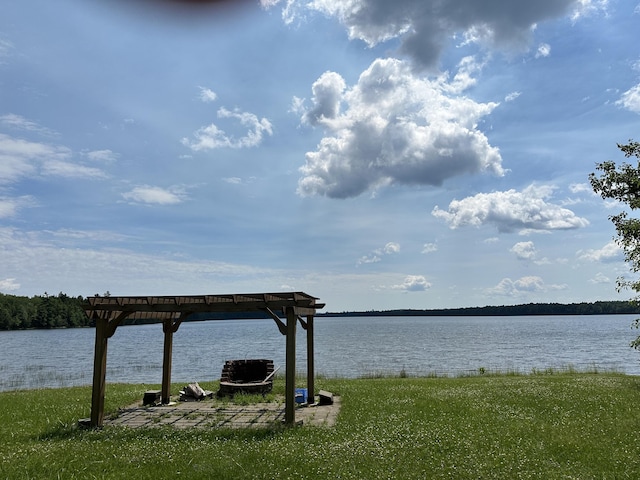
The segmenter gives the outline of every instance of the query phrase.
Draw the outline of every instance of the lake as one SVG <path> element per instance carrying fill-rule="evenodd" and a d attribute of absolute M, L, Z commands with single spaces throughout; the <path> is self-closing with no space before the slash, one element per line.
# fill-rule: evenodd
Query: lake
<path fill-rule="evenodd" d="M 575 368 L 581 370 L 592 369 L 611 370 L 634 375 L 640 375 L 640 354 L 628 345 L 640 332 L 630 327 L 635 315 L 595 315 L 588 316 L 448 317 L 316 317 L 315 322 L 315 358 L 317 375 L 351 378 L 384 374 L 399 375 L 402 370 L 409 375 L 462 375 L 493 371 L 529 373 L 534 370 Z M 39 330 L 0 332 L 0 391 L 92 384 L 92 377 L 95 330 L 81 329 Z M 199 382 L 219 379 L 224 360 L 248 358 L 271 358 L 283 375 L 285 367 L 285 337 L 280 334 L 273 320 L 225 320 L 183 323 L 174 336 L 172 382 Z M 136 326 L 120 326 L 109 342 L 107 365 L 107 382 L 144 383 L 160 384 L 162 375 L 163 337 L 161 324 Z M 298 326 L 297 371 L 306 372 L 306 343 L 304 330 Z"/>

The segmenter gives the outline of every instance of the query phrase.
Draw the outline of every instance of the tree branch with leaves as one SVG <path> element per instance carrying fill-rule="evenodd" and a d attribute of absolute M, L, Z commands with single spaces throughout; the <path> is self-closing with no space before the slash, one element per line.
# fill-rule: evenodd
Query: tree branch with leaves
<path fill-rule="evenodd" d="M 629 140 L 629 144 L 617 145 L 627 158 L 636 157 L 636 165 L 625 162 L 618 166 L 614 161 L 606 161 L 596 165 L 596 171 L 601 173 L 593 173 L 589 174 L 589 180 L 594 191 L 604 199 L 616 200 L 626 205 L 632 212 L 640 208 L 640 143 Z M 615 241 L 623 250 L 625 261 L 633 273 L 638 273 L 640 269 L 640 219 L 631 217 L 626 210 L 618 214 L 609 217 L 616 229 Z M 617 281 L 618 292 L 622 289 L 630 289 L 637 294 L 633 301 L 637 303 L 640 298 L 640 279 L 631 280 L 620 277 Z M 630 344 L 635 348 L 640 350 L 640 336 Z M 634 324 L 636 328 L 640 327 L 640 319 L 636 319 Z"/>

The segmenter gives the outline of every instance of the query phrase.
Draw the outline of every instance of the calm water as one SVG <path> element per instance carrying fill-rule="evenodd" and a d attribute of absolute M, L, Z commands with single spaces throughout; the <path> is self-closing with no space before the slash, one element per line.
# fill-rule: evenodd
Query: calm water
<path fill-rule="evenodd" d="M 460 317 L 399 317 L 315 318 L 316 373 L 331 376 L 355 377 L 387 373 L 397 375 L 403 369 L 410 375 L 456 375 L 476 372 L 481 368 L 491 370 L 529 372 L 533 369 L 574 367 L 578 369 L 598 368 L 640 375 L 640 353 L 630 348 L 628 343 L 640 333 L 631 327 L 634 315 L 613 316 Z M 68 386 L 92 384 L 94 329 L 69 329 L 65 330 L 0 332 L 0 391 L 28 388 Z M 186 322 L 174 336 L 172 380 L 176 382 L 206 381 L 218 379 L 225 360 L 243 358 L 272 358 L 284 374 L 285 356 L 285 337 L 281 335 L 272 320 Z M 160 383 L 162 375 L 163 337 L 161 324 L 141 326 L 120 326 L 109 342 L 107 365 L 107 382 Z M 297 369 L 305 372 L 306 343 L 304 331 L 299 326 Z"/>

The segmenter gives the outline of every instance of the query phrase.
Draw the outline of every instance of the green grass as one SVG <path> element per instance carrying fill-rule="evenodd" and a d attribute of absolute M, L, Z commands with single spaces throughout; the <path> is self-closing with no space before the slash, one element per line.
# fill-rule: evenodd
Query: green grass
<path fill-rule="evenodd" d="M 335 428 L 310 427 L 270 430 L 197 430 L 179 431 L 164 427 L 144 429 L 108 428 L 87 431 L 76 428 L 77 419 L 89 416 L 91 391 L 87 387 L 0 393 L 0 479 L 171 478 L 262 479 L 439 479 L 640 479 L 640 378 L 612 373 L 539 372 L 533 375 L 481 375 L 462 378 L 413 378 L 319 379 L 316 386 L 342 396 L 342 408 Z M 139 399 L 149 385 L 107 385 L 106 410 L 112 412 Z M 281 380 L 276 381 L 276 393 L 283 389 Z"/>

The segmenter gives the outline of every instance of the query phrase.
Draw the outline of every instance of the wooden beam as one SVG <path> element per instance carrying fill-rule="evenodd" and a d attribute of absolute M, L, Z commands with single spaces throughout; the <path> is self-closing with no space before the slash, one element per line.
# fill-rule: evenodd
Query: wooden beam
<path fill-rule="evenodd" d="M 286 308 L 285 311 L 287 319 L 286 346 L 286 363 L 285 386 L 285 425 L 292 426 L 295 424 L 295 367 L 296 347 L 295 343 L 296 337 L 297 316 L 293 308 Z"/>
<path fill-rule="evenodd" d="M 163 322 L 164 342 L 163 355 L 163 369 L 161 393 L 161 403 L 166 404 L 170 403 L 170 395 L 171 375 L 172 359 L 173 337 L 174 329 L 172 319 L 165 319 Z"/>
<path fill-rule="evenodd" d="M 265 311 L 272 317 L 276 324 L 279 330 L 282 335 L 286 335 L 287 333 L 287 327 L 282 321 L 270 308 L 266 307 L 263 310 Z"/>
<path fill-rule="evenodd" d="M 115 319 L 112 319 L 107 322 L 107 328 L 105 332 L 106 338 L 110 338 L 114 335 L 117 328 L 126 317 L 131 314 L 128 312 L 119 312 Z"/>
<path fill-rule="evenodd" d="M 173 334 L 177 331 L 183 320 L 185 320 L 192 312 L 183 312 L 178 319 L 174 323 L 173 319 L 169 318 L 163 320 L 164 343 L 163 356 L 163 370 L 161 396 L 161 403 L 166 404 L 170 403 L 170 390 L 171 382 L 172 360 Z"/>
<path fill-rule="evenodd" d="M 104 403 L 106 380 L 106 365 L 108 338 L 107 334 L 108 324 L 108 318 L 99 318 L 94 314 L 96 325 L 96 331 L 94 355 L 94 363 L 92 393 L 91 416 L 90 426 L 95 427 L 102 427 L 104 418 Z"/>
<path fill-rule="evenodd" d="M 307 387 L 308 403 L 310 404 L 315 403 L 315 388 L 314 381 L 315 377 L 314 366 L 314 316 L 308 315 L 306 323 L 307 345 Z"/>

